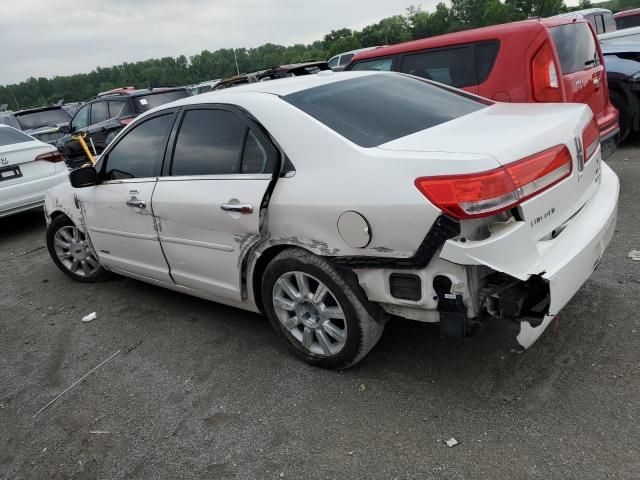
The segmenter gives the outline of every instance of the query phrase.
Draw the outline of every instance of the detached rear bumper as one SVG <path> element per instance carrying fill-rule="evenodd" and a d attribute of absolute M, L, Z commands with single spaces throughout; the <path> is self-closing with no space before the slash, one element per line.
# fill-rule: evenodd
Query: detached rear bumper
<path fill-rule="evenodd" d="M 543 318 L 532 325 L 526 318 L 522 320 L 520 333 L 517 339 L 521 346 L 527 348 L 534 343 L 551 321 L 583 285 L 597 266 L 613 235 L 616 223 L 619 188 L 619 181 L 615 173 L 605 163 L 601 163 L 600 184 L 591 199 L 556 238 L 549 240 L 535 241 L 530 238 L 527 224 L 523 222 L 513 222 L 503 225 L 487 240 L 462 242 L 447 240 L 439 257 L 452 262 L 465 265 L 482 265 L 524 281 L 536 275 L 549 284 L 549 303 Z"/>

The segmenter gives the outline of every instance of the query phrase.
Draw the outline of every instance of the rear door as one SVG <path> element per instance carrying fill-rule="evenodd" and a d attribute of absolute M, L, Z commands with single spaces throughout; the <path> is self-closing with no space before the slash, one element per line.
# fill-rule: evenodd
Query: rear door
<path fill-rule="evenodd" d="M 276 159 L 276 152 L 264 136 L 238 111 L 224 107 L 198 106 L 184 110 L 171 159 L 169 154 L 165 160 L 167 175 L 160 178 L 153 196 L 153 210 L 159 221 L 160 240 L 176 284 L 222 299 L 240 301 L 242 297 L 241 286 L 242 262 L 247 251 L 260 237 L 260 207 L 271 181 Z"/>
<path fill-rule="evenodd" d="M 597 118 L 603 115 L 607 105 L 605 73 L 597 46 L 596 40 L 588 23 L 583 22 L 574 23 L 550 27 L 549 30 L 559 57 L 561 65 L 562 79 L 566 94 L 566 101 L 572 103 L 585 103 L 589 106 Z"/>

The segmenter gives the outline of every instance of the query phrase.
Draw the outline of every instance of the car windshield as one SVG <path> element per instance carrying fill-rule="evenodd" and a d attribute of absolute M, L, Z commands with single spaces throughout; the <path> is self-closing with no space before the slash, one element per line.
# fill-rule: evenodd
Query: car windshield
<path fill-rule="evenodd" d="M 4 146 L 18 143 L 22 143 L 32 141 L 34 139 L 27 135 L 12 128 L 0 128 L 0 146 Z"/>
<path fill-rule="evenodd" d="M 142 111 L 146 111 L 161 105 L 189 96 L 188 90 L 179 90 L 160 92 L 138 97 L 134 100 Z"/>
<path fill-rule="evenodd" d="M 562 74 L 568 74 L 597 66 L 599 62 L 598 54 L 595 39 L 587 23 L 580 22 L 553 27 L 549 29 L 560 59 Z"/>
<path fill-rule="evenodd" d="M 67 123 L 71 120 L 71 116 L 62 108 L 32 112 L 15 114 L 17 120 L 23 130 L 28 130 L 40 128 L 48 126 L 57 126 L 58 124 Z"/>
<path fill-rule="evenodd" d="M 327 84 L 284 96 L 284 100 L 308 114 L 347 139 L 362 147 L 374 147 L 419 131 L 424 130 L 484 108 L 488 104 L 464 94 L 455 92 L 420 79 L 398 74 L 376 74 Z"/>

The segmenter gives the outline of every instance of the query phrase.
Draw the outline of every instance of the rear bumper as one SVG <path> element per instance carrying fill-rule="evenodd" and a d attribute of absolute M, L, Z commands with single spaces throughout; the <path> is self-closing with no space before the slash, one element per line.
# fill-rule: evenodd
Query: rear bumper
<path fill-rule="evenodd" d="M 619 181 L 615 173 L 605 163 L 601 163 L 600 184 L 591 199 L 555 239 L 534 242 L 527 231 L 528 225 L 523 222 L 512 222 L 506 225 L 488 239 L 480 241 L 468 241 L 464 243 L 448 239 L 443 248 L 440 257 L 455 263 L 466 265 L 482 265 L 524 281 L 535 275 L 541 277 L 549 286 L 549 306 L 541 322 L 535 322 L 535 326 L 524 318 L 521 323 L 521 330 L 517 339 L 522 347 L 527 348 L 536 341 L 551 321 L 583 285 L 597 266 L 613 235 L 616 223 L 619 188 Z"/>
<path fill-rule="evenodd" d="M 615 128 L 606 135 L 601 137 L 601 151 L 602 159 L 605 160 L 607 159 L 617 151 L 619 141 L 620 133 L 620 128 Z"/>

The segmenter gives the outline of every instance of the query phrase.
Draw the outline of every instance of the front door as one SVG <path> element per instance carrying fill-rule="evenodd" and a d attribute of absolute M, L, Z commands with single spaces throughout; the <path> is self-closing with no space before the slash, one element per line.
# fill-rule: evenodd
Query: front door
<path fill-rule="evenodd" d="M 174 152 L 166 176 L 159 178 L 152 200 L 154 213 L 159 220 L 160 240 L 174 280 L 179 285 L 203 292 L 218 298 L 238 301 L 242 300 L 241 281 L 242 262 L 247 251 L 260 237 L 260 207 L 271 180 L 276 158 L 275 148 L 237 111 L 221 108 L 205 108 L 199 107 L 185 110 L 176 138 Z"/>
<path fill-rule="evenodd" d="M 160 159 L 165 150 L 168 134 L 174 121 L 174 113 L 170 112 L 152 117 L 135 126 L 108 151 L 97 166 L 101 180 L 99 185 L 78 190 L 78 196 L 91 242 L 101 262 L 105 267 L 155 280 L 171 282 L 168 266 L 162 252 L 158 236 L 156 221 L 152 207 L 152 195 L 156 185 Z"/>

